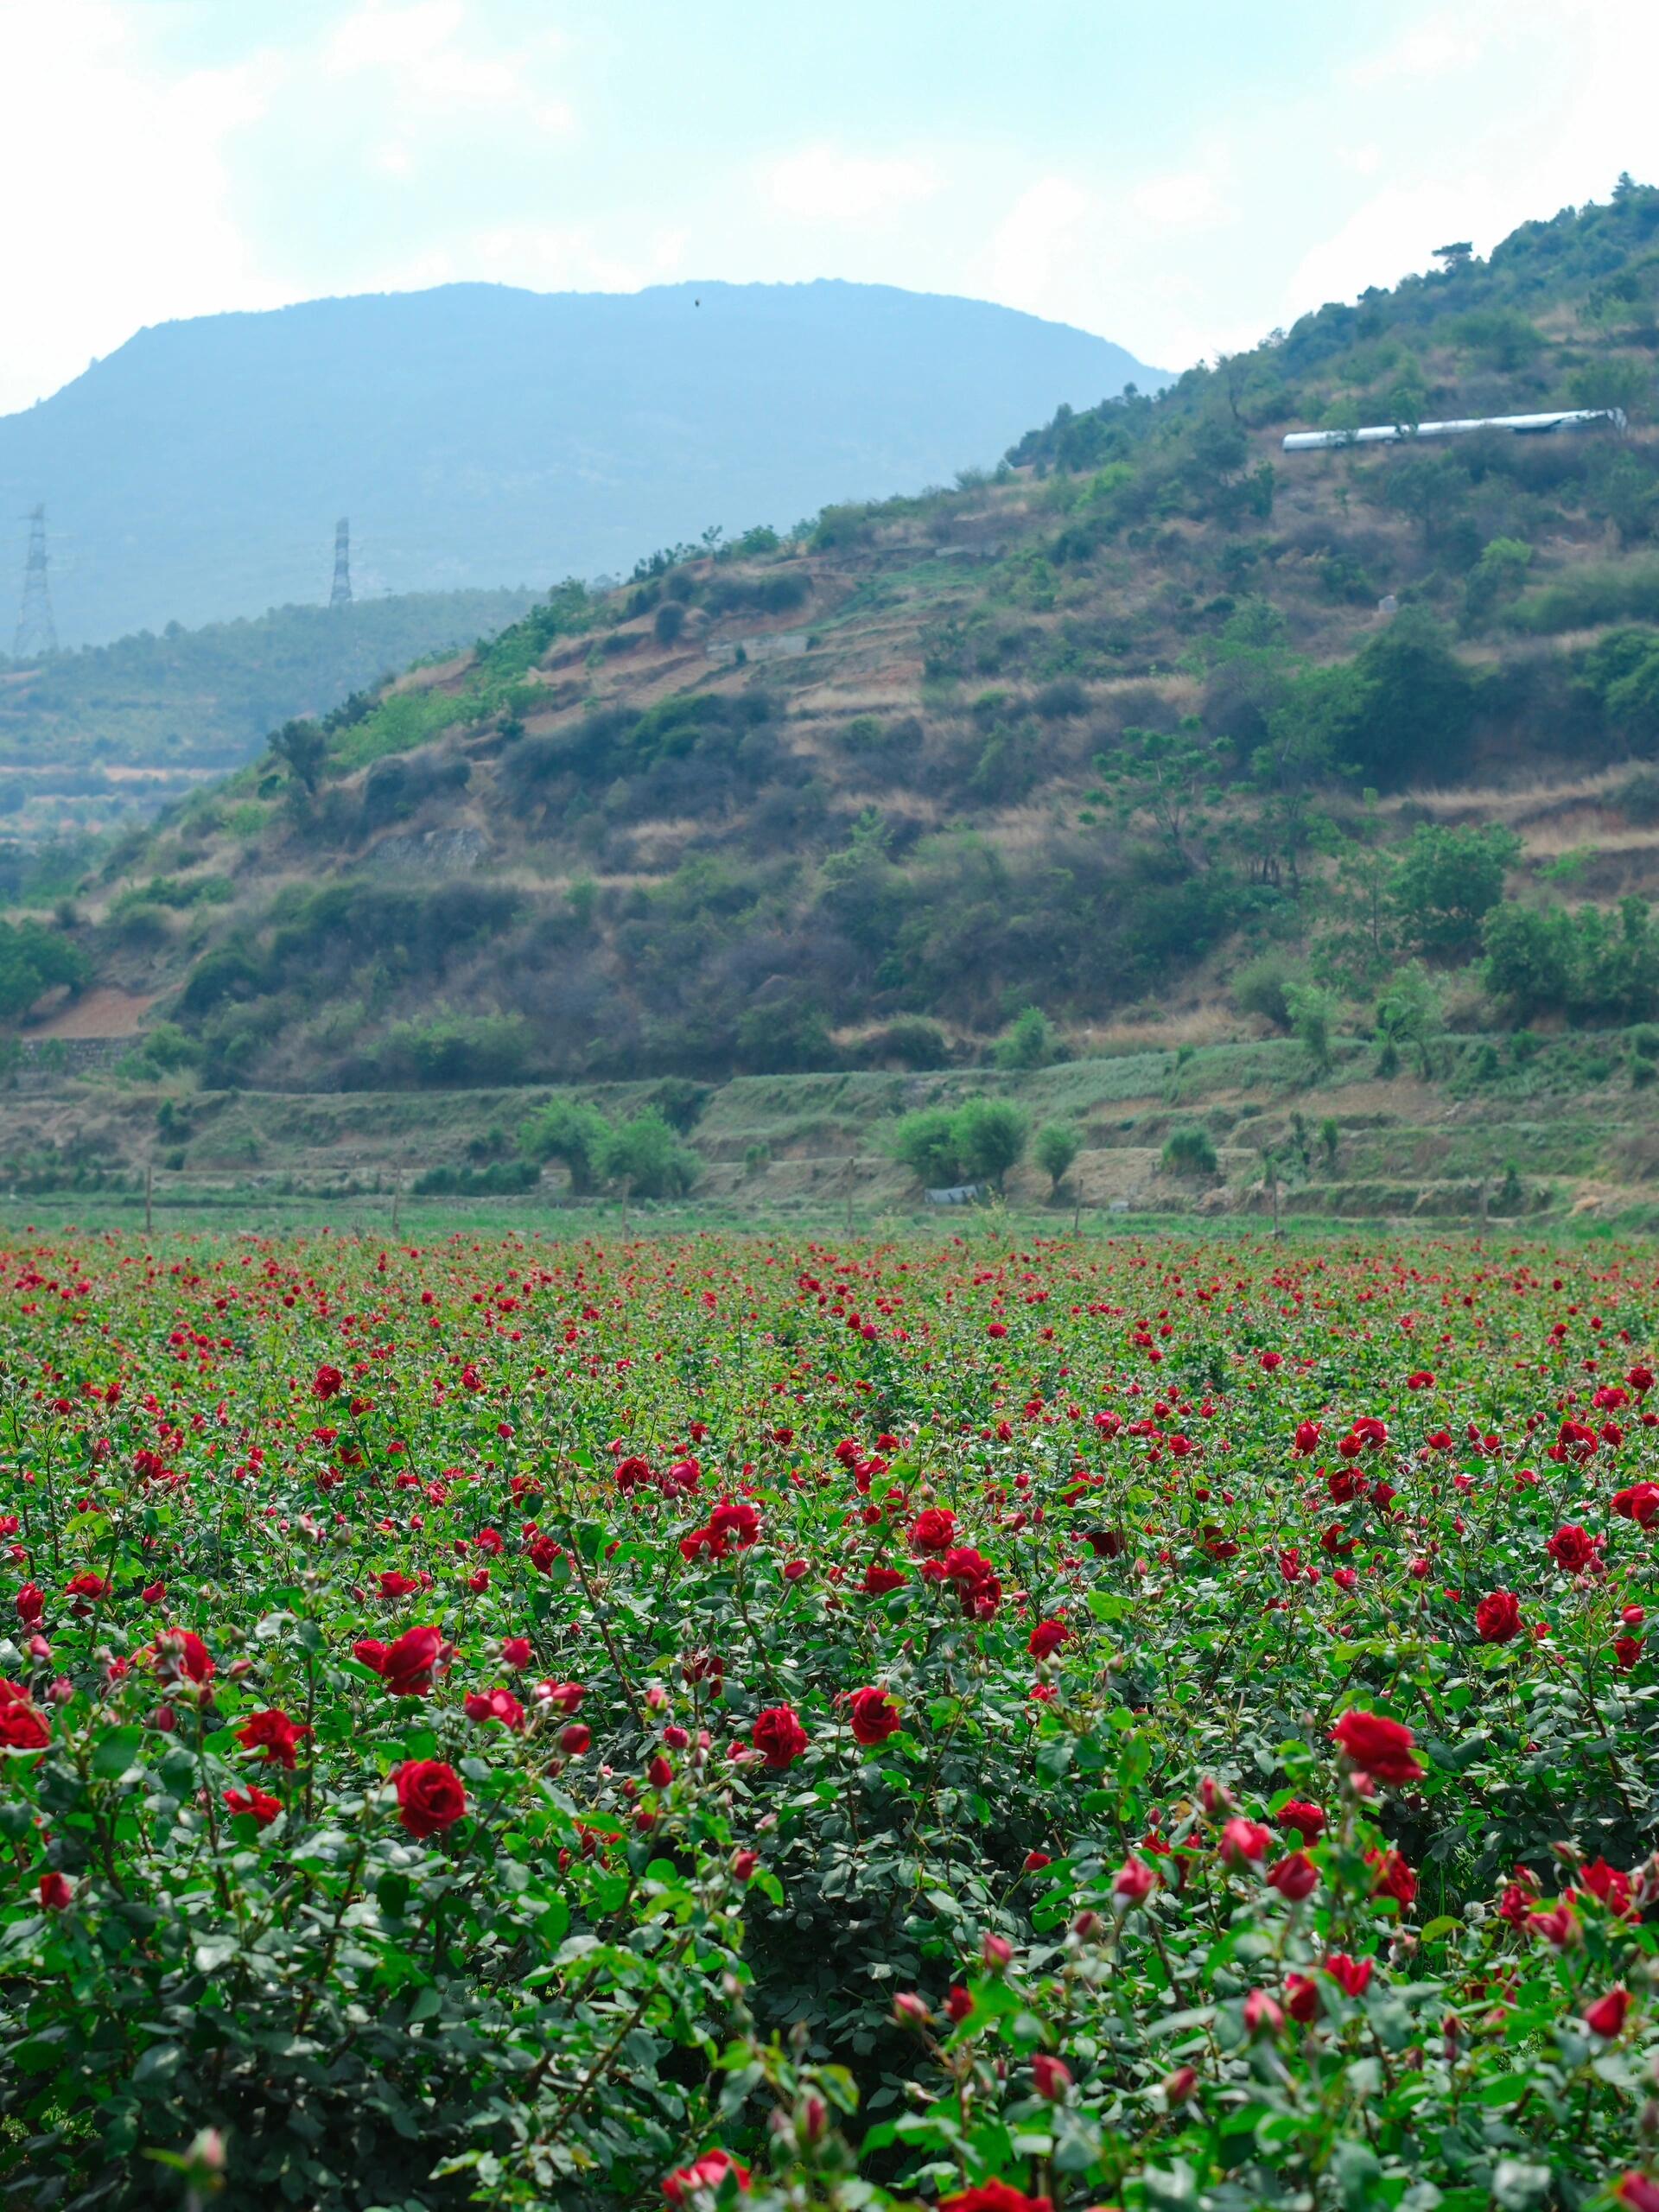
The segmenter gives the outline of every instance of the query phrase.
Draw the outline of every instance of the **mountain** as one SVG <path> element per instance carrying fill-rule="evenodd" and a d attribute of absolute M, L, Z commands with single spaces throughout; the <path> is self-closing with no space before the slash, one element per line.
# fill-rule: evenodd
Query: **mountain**
<path fill-rule="evenodd" d="M 443 591 L 628 569 L 646 547 L 812 513 L 828 500 L 909 491 L 996 456 L 1013 423 L 1165 378 L 1106 340 L 998 306 L 873 285 L 822 282 L 791 285 L 683 284 L 622 295 L 540 294 L 492 284 L 455 284 L 419 293 L 321 300 L 270 313 L 223 315 L 148 328 L 35 408 L 0 419 L 0 515 L 47 506 L 59 637 L 72 645 L 176 621 L 191 626 L 327 595 L 336 517 L 349 516 L 359 593 Z"/>
<path fill-rule="evenodd" d="M 1205 1038 L 1294 1029 L 1317 1065 L 1344 1029 L 1381 1034 L 1386 1065 L 1426 1063 L 1444 1029 L 1510 1031 L 1659 1022 L 1659 445 L 1652 424 L 1659 319 L 1659 193 L 1623 184 L 1612 200 L 1526 226 L 1492 251 L 1305 318 L 1283 337 L 1146 396 L 1054 414 L 990 476 L 947 492 L 832 506 L 780 543 L 768 531 L 643 563 L 630 585 L 602 593 L 569 584 L 480 652 L 280 734 L 264 760 L 192 799 L 111 855 L 60 931 L 16 946 L 10 1004 L 72 961 L 157 1022 L 152 1065 L 194 1068 L 204 1084 L 300 1090 L 936 1065 L 1073 1050 L 1178 1018 Z M 1287 429 L 1618 404 L 1629 428 L 1285 454 Z M 1659 1028 L 1639 1026 L 1632 1067 L 1659 1071 Z"/>

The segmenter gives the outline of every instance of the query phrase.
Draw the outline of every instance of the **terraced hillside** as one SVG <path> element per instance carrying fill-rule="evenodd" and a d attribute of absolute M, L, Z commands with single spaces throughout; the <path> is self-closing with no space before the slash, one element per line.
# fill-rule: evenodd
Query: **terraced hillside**
<path fill-rule="evenodd" d="M 1659 193 L 1623 183 L 1611 201 L 1525 227 L 1493 252 L 1308 318 L 1255 352 L 1186 375 L 1169 393 L 1059 416 L 955 490 L 826 512 L 801 533 L 664 549 L 608 595 L 569 584 L 494 643 L 273 737 L 267 757 L 126 842 L 57 922 L 90 979 L 143 1015 L 130 1072 L 191 1090 L 382 1094 L 438 1087 L 856 1074 L 893 1082 L 1068 1058 L 1057 1084 L 1128 1046 L 1281 1046 L 1277 1067 L 1382 1066 L 1386 1084 L 1479 1058 L 1484 1083 L 1531 1083 L 1537 1039 L 1592 1033 L 1637 1126 L 1659 1039 L 1659 944 L 1646 905 L 1659 861 L 1659 442 L 1650 423 L 1659 327 Z M 1503 436 L 1285 455 L 1286 428 L 1530 410 L 1553 404 L 1618 407 L 1627 426 L 1539 440 Z M 1461 1153 L 1350 1147 L 1351 1179 L 1406 1188 L 1467 1177 Z M 1402 1129 L 1476 1122 L 1440 1073 L 1419 1106 L 1384 1105 Z M 1623 1187 L 1595 1076 L 1580 1074 L 1600 1134 L 1572 1173 Z"/>

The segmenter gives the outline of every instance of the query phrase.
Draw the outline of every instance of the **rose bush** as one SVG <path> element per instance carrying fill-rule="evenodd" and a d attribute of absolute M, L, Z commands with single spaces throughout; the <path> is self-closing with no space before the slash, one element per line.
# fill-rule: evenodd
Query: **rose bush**
<path fill-rule="evenodd" d="M 183 1241 L 162 1254 L 67 1233 L 0 1253 L 0 2177 L 24 2204 L 181 2206 L 188 2195 L 327 2208 L 954 2205 L 960 2208 L 1535 2207 L 1659 2202 L 1652 2126 L 1659 1769 L 1649 1632 L 1659 1535 L 1648 1255 L 1192 1244 L 645 1247 L 460 1240 L 435 1249 Z"/>

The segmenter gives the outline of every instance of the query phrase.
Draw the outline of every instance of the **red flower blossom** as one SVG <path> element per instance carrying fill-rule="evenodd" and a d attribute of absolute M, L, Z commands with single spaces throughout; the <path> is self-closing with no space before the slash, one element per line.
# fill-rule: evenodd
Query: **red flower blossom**
<path fill-rule="evenodd" d="M 462 1701 L 467 1719 L 481 1725 L 498 1723 L 511 1730 L 522 1729 L 524 1720 L 524 1708 L 518 1698 L 503 1687 L 496 1687 L 486 1692 L 468 1692 Z"/>
<path fill-rule="evenodd" d="M 433 1626 L 417 1626 L 411 1628 L 388 1647 L 372 1639 L 364 1639 L 353 1644 L 353 1656 L 381 1676 L 389 1693 L 399 1696 L 422 1696 L 430 1690 L 433 1673 L 439 1663 L 444 1648 L 441 1631 Z"/>
<path fill-rule="evenodd" d="M 765 1710 L 758 1715 L 752 1730 L 752 1742 L 764 1754 L 766 1766 L 774 1770 L 787 1770 L 805 1750 L 810 1740 L 795 1712 L 785 1705 Z"/>
<path fill-rule="evenodd" d="M 1324 1832 L 1326 1816 L 1321 1808 L 1310 1802 L 1293 1800 L 1284 1805 L 1275 1817 L 1281 1828 L 1298 1834 L 1305 1845 L 1317 1842 Z"/>
<path fill-rule="evenodd" d="M 1322 1971 L 1333 1979 L 1349 1998 L 1357 1998 L 1364 1993 L 1372 1978 L 1374 1962 L 1370 1960 L 1357 1961 L 1343 1952 L 1329 1954 L 1323 1962 Z"/>
<path fill-rule="evenodd" d="M 1548 1541 L 1545 1549 L 1564 1573 L 1573 1574 L 1580 1573 L 1597 1555 L 1597 1542 L 1580 1524 L 1562 1524 Z"/>
<path fill-rule="evenodd" d="M 1312 1862 L 1304 1853 L 1298 1851 L 1287 1855 L 1270 1870 L 1267 1877 L 1268 1883 L 1290 1903 L 1304 1901 L 1318 1885 L 1319 1875 Z"/>
<path fill-rule="evenodd" d="M 904 1585 L 909 1578 L 901 1571 L 874 1562 L 867 1570 L 861 1586 L 867 1594 L 884 1595 Z"/>
<path fill-rule="evenodd" d="M 454 1827 L 467 1813 L 467 1801 L 463 1785 L 452 1767 L 441 1761 L 424 1760 L 404 1763 L 394 1773 L 401 1825 L 410 1836 L 421 1840 Z"/>
<path fill-rule="evenodd" d="M 48 1723 L 34 1705 L 25 1689 L 0 1676 L 0 1748 L 27 1751 L 46 1749 L 51 1739 Z"/>
<path fill-rule="evenodd" d="M 1611 2040 L 1618 2037 L 1623 2030 L 1631 2000 L 1629 1993 L 1618 1986 L 1586 2007 L 1583 2016 L 1586 2024 L 1595 2035 Z"/>
<path fill-rule="evenodd" d="M 340 1394 L 344 1383 L 344 1376 L 340 1370 L 331 1365 L 324 1364 L 317 1367 L 311 1387 L 312 1396 L 325 1402 Z"/>
<path fill-rule="evenodd" d="M 882 1744 L 902 1726 L 901 1716 L 887 1694 L 877 1688 L 867 1687 L 854 1693 L 851 1701 L 851 1724 L 854 1736 L 861 1745 L 872 1747 Z"/>
<path fill-rule="evenodd" d="M 1414 1739 L 1411 1729 L 1382 1716 L 1355 1707 L 1343 1715 L 1332 1732 L 1333 1738 L 1352 1764 L 1385 1784 L 1397 1786 L 1422 1778 L 1424 1770 L 1412 1755 Z"/>
<path fill-rule="evenodd" d="M 296 1767 L 297 1745 L 301 1738 L 314 1732 L 308 1726 L 294 1722 L 282 1709 L 271 1708 L 249 1714 L 235 1732 L 238 1741 L 247 1750 L 262 1750 L 265 1761 L 291 1770 Z"/>
<path fill-rule="evenodd" d="M 55 1870 L 48 1870 L 41 1876 L 38 1891 L 39 1902 L 43 1909 L 48 1910 L 62 1910 L 67 1909 L 73 1900 L 73 1885 L 63 1873 Z"/>
<path fill-rule="evenodd" d="M 1403 1908 L 1408 1908 L 1415 1899 L 1418 1885 L 1415 1873 L 1398 1851 L 1391 1849 L 1384 1852 L 1372 1848 L 1365 1853 L 1366 1862 L 1373 1870 L 1375 1878 L 1371 1895 L 1379 1897 L 1386 1896 L 1396 1900 Z"/>
<path fill-rule="evenodd" d="M 750 2170 L 721 2147 L 704 2152 L 696 2161 L 669 2174 L 662 2183 L 663 2193 L 670 2205 L 688 2207 L 700 2193 L 714 2197 L 729 2175 L 735 2177 L 737 2190 L 746 2193 L 750 2186 Z"/>
<path fill-rule="evenodd" d="M 1053 2212 L 1052 2199 L 1046 2196 L 1031 2196 L 997 2177 L 945 2196 L 938 2200 L 938 2212 Z"/>
<path fill-rule="evenodd" d="M 262 1830 L 272 1824 L 283 1810 L 280 1799 L 253 1784 L 230 1789 L 223 1792 L 224 1802 L 233 1815 L 251 1815 Z"/>
<path fill-rule="evenodd" d="M 1039 1623 L 1028 1639 L 1027 1650 L 1032 1656 L 1039 1660 L 1046 1659 L 1069 1640 L 1072 1632 L 1064 1621 L 1058 1618 L 1047 1618 Z"/>
<path fill-rule="evenodd" d="M 912 1549 L 923 1553 L 944 1553 L 953 1545 L 956 1515 L 949 1510 L 935 1507 L 926 1509 L 918 1515 L 912 1528 L 910 1540 Z"/>
<path fill-rule="evenodd" d="M 1476 1610 L 1476 1627 L 1482 1641 L 1493 1643 L 1504 1643 L 1513 1639 L 1521 1626 L 1518 1599 L 1509 1591 L 1497 1591 L 1480 1599 Z"/>

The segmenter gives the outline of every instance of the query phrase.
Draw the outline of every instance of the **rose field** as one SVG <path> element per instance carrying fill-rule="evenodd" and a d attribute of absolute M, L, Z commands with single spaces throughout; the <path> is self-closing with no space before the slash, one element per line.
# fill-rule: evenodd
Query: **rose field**
<path fill-rule="evenodd" d="M 983 1229 L 897 1244 L 456 1237 L 438 1246 L 37 1233 L 0 1248 L 0 2183 L 18 2206 L 323 2208 L 932 2206 L 968 2212 L 1131 2208 L 1659 2208 L 1659 1401 L 1649 1360 L 1659 1254 L 1599 1245 L 1013 1239 Z"/>

